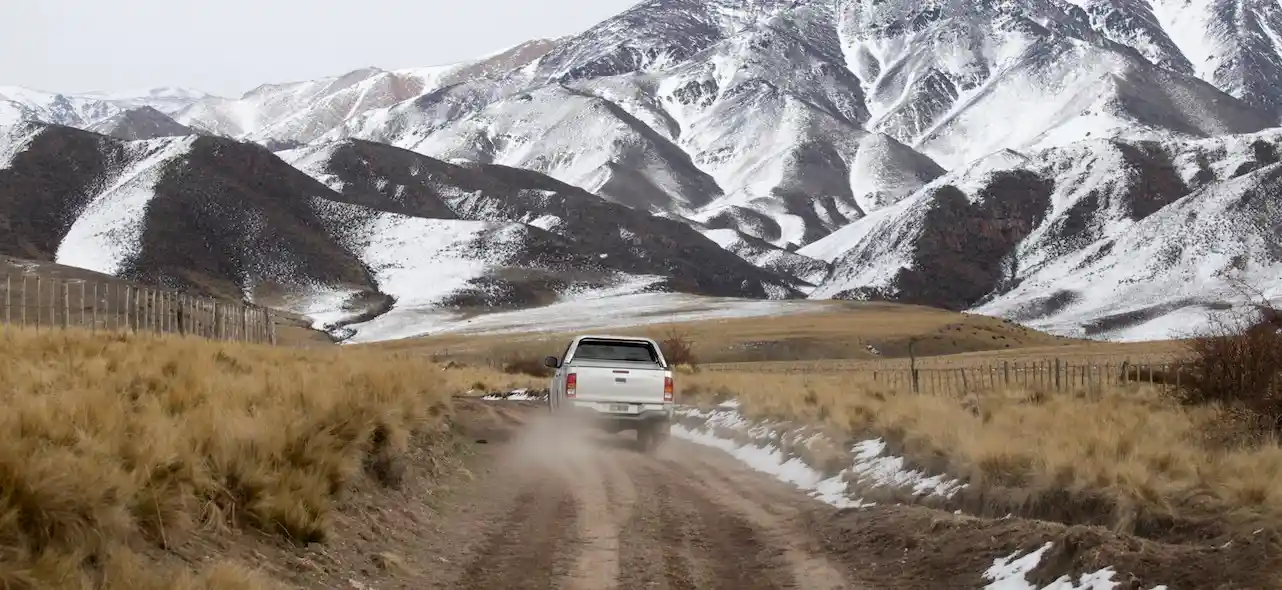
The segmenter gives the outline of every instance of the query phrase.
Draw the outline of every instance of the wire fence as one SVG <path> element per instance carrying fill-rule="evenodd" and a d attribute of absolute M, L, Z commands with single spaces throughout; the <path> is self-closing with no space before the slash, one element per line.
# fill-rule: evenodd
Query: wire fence
<path fill-rule="evenodd" d="M 700 369 L 721 372 L 754 372 L 795 375 L 800 379 L 823 376 L 857 380 L 882 390 L 944 395 L 964 395 L 970 392 L 1021 389 L 1051 392 L 1067 392 L 1119 387 L 1136 383 L 1178 386 L 1188 377 L 1181 372 L 1182 363 L 1179 358 L 1169 354 L 1153 355 L 1103 355 L 1093 354 L 1063 358 L 1029 357 L 1021 359 L 947 359 L 932 357 L 921 358 L 914 369 L 908 359 L 888 359 L 880 361 L 782 361 L 776 364 L 726 363 L 705 366 Z"/>
<path fill-rule="evenodd" d="M 1162 385 L 1179 386 L 1183 377 L 1179 363 L 1133 363 L 1128 360 L 1118 358 L 1110 361 L 1098 362 L 1072 362 L 1056 359 L 1009 361 L 953 367 L 901 368 L 897 367 L 885 368 L 869 367 L 856 370 L 887 389 L 946 395 L 962 395 L 974 391 L 1020 388 L 1046 391 L 1063 392 L 1117 387 L 1132 383 L 1146 383 Z"/>
<path fill-rule="evenodd" d="M 0 278 L 1 299 L 0 322 L 6 325 L 48 330 L 75 328 L 96 331 L 143 331 L 156 333 L 190 335 L 219 340 L 276 344 L 276 334 L 271 312 L 266 308 L 163 289 L 115 282 L 53 277 L 20 273 L 9 273 Z"/>

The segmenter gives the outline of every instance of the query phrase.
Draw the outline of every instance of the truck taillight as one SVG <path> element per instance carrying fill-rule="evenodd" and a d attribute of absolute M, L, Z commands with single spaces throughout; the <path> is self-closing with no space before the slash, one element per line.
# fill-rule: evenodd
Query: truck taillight
<path fill-rule="evenodd" d="M 566 375 L 565 394 L 567 398 L 574 398 L 576 394 L 576 373 L 570 373 Z"/>
<path fill-rule="evenodd" d="M 672 376 L 666 376 L 664 383 L 664 402 L 672 402 L 674 398 L 674 381 Z"/>

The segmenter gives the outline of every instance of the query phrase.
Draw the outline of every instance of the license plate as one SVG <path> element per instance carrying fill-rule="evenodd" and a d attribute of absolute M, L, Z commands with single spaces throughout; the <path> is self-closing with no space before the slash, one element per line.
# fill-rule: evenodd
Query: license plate
<path fill-rule="evenodd" d="M 625 413 L 630 411 L 630 406 L 627 404 L 609 404 L 609 411 L 612 412 Z"/>

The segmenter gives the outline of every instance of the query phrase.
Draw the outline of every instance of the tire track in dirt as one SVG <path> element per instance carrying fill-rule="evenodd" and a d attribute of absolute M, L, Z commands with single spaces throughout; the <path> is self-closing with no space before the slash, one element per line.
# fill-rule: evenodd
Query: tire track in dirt
<path fill-rule="evenodd" d="M 825 577 L 799 566 L 813 564 L 796 555 L 793 546 L 777 541 L 781 536 L 726 505 L 725 498 L 710 492 L 687 474 L 654 457 L 633 453 L 631 457 L 619 457 L 618 464 L 626 465 L 638 488 L 639 501 L 632 518 L 624 526 L 620 538 L 621 589 L 660 588 L 677 590 L 713 588 L 759 590 L 782 588 L 847 588 L 842 584 L 825 583 Z M 780 523 L 771 520 L 769 526 L 780 527 Z"/>
<path fill-rule="evenodd" d="M 561 465 L 560 471 L 573 490 L 579 506 L 579 525 L 578 530 L 580 546 L 578 558 L 566 581 L 566 587 L 571 590 L 607 590 L 618 587 L 621 572 L 619 560 L 620 533 L 624 525 L 632 516 L 637 499 L 637 491 L 628 472 L 621 467 L 618 460 L 621 456 L 609 453 L 607 449 L 591 450 L 586 448 L 586 452 L 572 451 L 565 457 L 570 460 Z M 591 441 L 583 440 L 584 446 Z"/>
<path fill-rule="evenodd" d="M 458 582 L 448 587 L 469 590 L 492 588 L 553 588 L 571 590 L 769 590 L 787 588 L 830 590 L 858 588 L 827 560 L 813 535 L 790 524 L 791 517 L 819 505 L 804 494 L 757 474 L 735 471 L 732 457 L 708 457 L 710 451 L 681 440 L 669 440 L 655 453 L 638 452 L 629 436 L 609 434 L 533 419 L 504 448 L 502 466 L 478 484 L 482 490 L 511 490 L 474 516 L 488 519 L 478 525 L 489 533 L 466 550 Z"/>
<path fill-rule="evenodd" d="M 546 479 L 517 495 L 512 507 L 498 527 L 494 528 L 468 564 L 461 578 L 451 587 L 463 590 L 489 590 L 497 588 L 522 589 L 545 589 L 553 587 L 553 582 L 561 575 L 563 567 L 558 558 L 565 544 L 573 539 L 573 527 L 576 517 L 576 504 L 573 496 L 562 482 Z"/>
<path fill-rule="evenodd" d="M 853 590 L 860 587 L 849 582 L 848 572 L 825 557 L 823 545 L 813 535 L 792 525 L 803 507 L 814 501 L 795 490 L 785 488 L 781 482 L 771 482 L 757 474 L 749 473 L 746 466 L 726 463 L 732 458 L 710 456 L 706 449 L 692 449 L 690 443 L 678 443 L 680 452 L 666 455 L 660 462 L 672 470 L 671 478 L 680 482 L 690 495 L 717 502 L 719 507 L 748 522 L 750 527 L 761 535 L 762 541 L 781 552 L 782 565 L 791 573 L 797 587 L 813 590 Z"/>

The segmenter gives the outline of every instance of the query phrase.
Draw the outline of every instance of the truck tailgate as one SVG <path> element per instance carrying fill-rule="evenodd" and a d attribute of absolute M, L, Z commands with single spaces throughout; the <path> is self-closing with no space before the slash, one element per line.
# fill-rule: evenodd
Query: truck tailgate
<path fill-rule="evenodd" d="M 658 365 L 645 363 L 622 363 L 615 361 L 605 363 L 586 361 L 574 362 L 573 372 L 576 373 L 577 385 L 576 399 L 584 401 L 618 402 L 639 403 L 663 403 L 666 371 Z"/>

